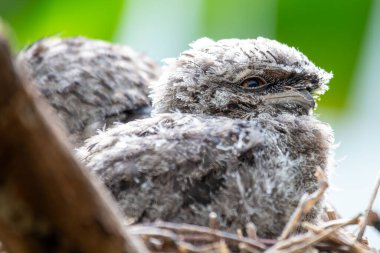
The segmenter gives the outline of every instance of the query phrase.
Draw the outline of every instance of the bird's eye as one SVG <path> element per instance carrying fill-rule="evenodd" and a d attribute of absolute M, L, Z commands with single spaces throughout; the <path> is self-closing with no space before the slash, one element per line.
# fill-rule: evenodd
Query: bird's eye
<path fill-rule="evenodd" d="M 262 86 L 266 84 L 266 81 L 260 77 L 254 76 L 256 77 L 251 77 L 244 80 L 241 84 L 242 87 L 245 88 L 257 88 Z"/>

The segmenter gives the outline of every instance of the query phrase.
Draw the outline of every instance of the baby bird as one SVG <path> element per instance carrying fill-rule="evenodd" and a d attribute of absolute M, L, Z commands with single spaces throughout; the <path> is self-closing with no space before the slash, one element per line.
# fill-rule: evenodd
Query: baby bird
<path fill-rule="evenodd" d="M 313 116 L 316 98 L 327 89 L 327 84 L 332 75 L 317 67 L 305 56 L 295 49 L 273 40 L 262 38 L 244 40 L 230 39 L 215 41 L 203 37 L 192 44 L 190 49 L 182 53 L 178 58 L 167 61 L 167 65 L 157 83 L 152 86 L 153 117 L 118 125 L 91 138 L 79 149 L 78 154 L 88 168 L 98 174 L 112 193 L 126 216 L 136 222 L 149 222 L 158 219 L 168 221 L 207 225 L 209 213 L 213 211 L 219 216 L 221 229 L 232 231 L 244 227 L 247 222 L 253 222 L 257 227 L 259 237 L 273 238 L 279 235 L 303 195 L 314 192 L 319 186 L 315 175 L 317 166 L 328 172 L 332 164 L 333 135 L 330 127 Z M 308 221 L 316 223 L 320 220 L 322 201 L 305 217 Z"/>
<path fill-rule="evenodd" d="M 114 122 L 127 122 L 134 119 L 150 116 L 151 104 L 148 94 L 148 84 L 157 78 L 160 70 L 159 66 L 149 58 L 138 53 L 126 46 L 113 45 L 104 41 L 86 39 L 82 37 L 60 38 L 51 37 L 39 40 L 18 54 L 16 64 L 29 74 L 30 82 L 37 86 L 40 92 L 54 108 L 70 136 L 71 142 L 76 146 L 81 146 L 83 140 L 95 134 L 97 129 L 110 125 Z"/>

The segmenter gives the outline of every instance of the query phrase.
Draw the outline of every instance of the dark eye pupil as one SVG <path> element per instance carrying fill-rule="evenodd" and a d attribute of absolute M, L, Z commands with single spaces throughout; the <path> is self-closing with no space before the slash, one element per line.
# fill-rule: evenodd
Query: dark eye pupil
<path fill-rule="evenodd" d="M 259 77 L 252 77 L 245 79 L 241 84 L 241 86 L 245 88 L 250 88 L 252 89 L 264 86 L 266 83 L 267 82 L 263 79 Z"/>
<path fill-rule="evenodd" d="M 247 83 L 247 87 L 252 88 L 258 87 L 259 86 L 259 82 L 257 80 L 251 79 L 252 80 L 248 80 Z"/>

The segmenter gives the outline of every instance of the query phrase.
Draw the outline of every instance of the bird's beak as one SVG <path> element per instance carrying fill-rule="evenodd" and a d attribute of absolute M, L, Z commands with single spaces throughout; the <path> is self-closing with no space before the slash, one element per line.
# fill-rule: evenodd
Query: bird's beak
<path fill-rule="evenodd" d="M 301 106 L 307 110 L 308 111 L 315 108 L 315 102 L 311 94 L 306 90 L 290 90 L 279 93 L 266 95 L 263 99 L 265 104 L 296 104 Z"/>

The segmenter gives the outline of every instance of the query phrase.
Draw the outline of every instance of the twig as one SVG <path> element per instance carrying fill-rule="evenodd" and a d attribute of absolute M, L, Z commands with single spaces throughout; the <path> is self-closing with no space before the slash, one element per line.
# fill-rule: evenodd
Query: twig
<path fill-rule="evenodd" d="M 219 223 L 217 214 L 214 212 L 210 212 L 209 217 L 209 227 L 212 229 L 218 229 Z"/>
<path fill-rule="evenodd" d="M 248 245 L 244 243 L 239 243 L 238 247 L 240 252 L 241 253 L 258 253 L 263 252 L 261 251 L 256 248 L 251 247 Z"/>
<path fill-rule="evenodd" d="M 300 220 L 301 220 L 302 216 L 305 212 L 305 210 L 306 202 L 310 199 L 308 194 L 305 194 L 301 199 L 299 204 L 295 211 L 294 211 L 292 215 L 288 221 L 279 238 L 279 240 L 284 240 L 288 238 L 291 233 L 295 230 L 298 225 Z"/>
<path fill-rule="evenodd" d="M 325 209 L 326 214 L 328 218 L 329 221 L 338 219 L 338 217 L 336 213 L 336 210 L 332 209 L 334 208 L 329 207 Z"/>
<path fill-rule="evenodd" d="M 146 243 L 153 252 L 176 252 L 187 253 L 200 252 L 204 253 L 215 252 L 236 252 L 237 249 L 241 253 L 278 252 L 338 252 L 371 253 L 375 252 L 366 245 L 357 241 L 355 237 L 340 228 L 357 223 L 360 215 L 349 219 L 340 219 L 327 222 L 318 226 L 307 222 L 302 223 L 302 226 L 310 232 L 290 237 L 285 240 L 278 241 L 265 239 L 261 239 L 253 240 L 249 238 L 242 237 L 206 227 L 186 224 L 182 224 L 163 222 L 141 225 L 134 225 L 127 228 L 130 234 L 140 236 Z M 257 243 L 262 244 L 261 247 L 257 247 Z"/>
<path fill-rule="evenodd" d="M 305 194 L 300 201 L 299 205 L 293 213 L 281 234 L 278 240 L 283 240 L 287 238 L 295 229 L 298 225 L 303 215 L 307 214 L 322 197 L 324 193 L 328 187 L 327 179 L 324 173 L 320 167 L 318 167 L 316 172 L 316 176 L 319 181 L 319 189 L 312 194 L 311 195 Z"/>
<path fill-rule="evenodd" d="M 325 229 L 330 227 L 339 225 L 343 224 L 350 225 L 354 225 L 358 224 L 360 216 L 362 216 L 359 214 L 354 217 L 350 219 L 341 219 L 333 220 L 323 223 L 320 227 L 321 229 Z"/>
<path fill-rule="evenodd" d="M 255 240 L 257 239 L 257 230 L 255 225 L 253 224 L 255 223 L 250 222 L 246 225 L 246 229 L 248 237 Z"/>
<path fill-rule="evenodd" d="M 369 213 L 369 218 L 368 225 L 370 225 L 374 227 L 379 233 L 380 231 L 380 220 L 379 215 L 375 212 L 371 210 Z"/>
<path fill-rule="evenodd" d="M 360 216 L 360 214 L 350 219 L 342 219 L 334 220 L 321 224 L 319 227 L 315 225 L 305 222 L 303 223 L 303 227 L 308 230 L 310 230 L 316 233 L 319 233 L 329 228 L 338 226 L 340 227 L 344 227 L 350 225 L 354 225 L 358 224 Z M 342 244 L 347 246 L 351 248 L 359 248 L 356 246 L 352 246 L 358 241 L 354 240 L 354 237 L 349 236 L 349 234 L 338 231 L 336 231 L 329 237 L 330 239 L 338 244 Z"/>
<path fill-rule="evenodd" d="M 368 246 L 355 240 L 354 236 L 348 233 L 343 233 L 342 230 L 336 230 L 335 232 L 330 234 L 328 237 L 330 240 L 339 245 L 343 245 L 348 247 L 350 252 L 372 252 L 368 247 Z M 339 225 L 338 223 L 332 226 L 327 226 L 319 227 L 315 225 L 305 222 L 303 225 L 307 230 L 312 231 L 316 233 L 321 233 L 327 229 L 334 227 L 342 228 L 343 227 L 357 223 L 358 218 L 359 220 L 359 215 L 351 219 L 340 220 L 342 221 Z"/>
<path fill-rule="evenodd" d="M 377 195 L 378 190 L 380 185 L 380 173 L 379 173 L 374 187 L 373 189 L 369 203 L 364 215 L 364 219 L 362 223 L 361 225 L 360 223 L 360 228 L 357 238 L 358 241 L 362 240 L 368 221 L 369 213 L 372 208 Z"/>
<path fill-rule="evenodd" d="M 236 235 L 218 230 L 212 229 L 205 227 L 195 225 L 185 224 L 179 224 L 167 222 L 158 222 L 151 224 L 139 225 L 135 225 L 131 226 L 128 230 L 131 234 L 143 236 L 145 232 L 149 230 L 149 228 L 158 228 L 168 230 L 180 234 L 183 239 L 187 241 L 190 239 L 189 234 L 191 235 L 194 234 L 201 235 L 205 240 L 213 242 L 223 240 L 228 243 L 237 247 L 239 243 L 244 243 L 250 246 L 261 250 L 265 250 L 267 248 L 266 245 L 257 240 L 255 240 L 243 237 L 241 238 Z"/>
<path fill-rule="evenodd" d="M 267 251 L 267 253 L 272 252 L 285 252 L 289 253 L 294 252 L 302 252 L 308 248 L 312 247 L 317 247 L 317 243 L 327 238 L 331 238 L 332 235 L 341 228 L 347 225 L 352 223 L 352 220 L 358 219 L 356 217 L 352 219 L 345 222 L 326 229 L 321 229 L 316 226 L 306 222 L 303 226 L 318 234 L 310 233 L 304 234 L 297 237 L 291 238 L 286 240 L 280 241 L 275 245 Z M 294 240 L 295 238 L 299 238 L 299 240 Z M 363 252 L 362 250 L 357 252 Z M 361 248 L 357 247 L 355 248 Z M 348 245 L 351 246 L 353 245 Z"/>

